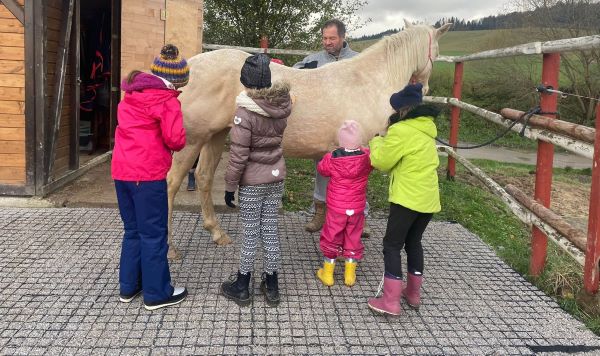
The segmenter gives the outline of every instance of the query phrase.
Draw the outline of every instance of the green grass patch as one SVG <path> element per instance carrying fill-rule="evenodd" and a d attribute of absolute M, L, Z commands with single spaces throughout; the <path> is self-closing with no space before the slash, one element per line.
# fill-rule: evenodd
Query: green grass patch
<path fill-rule="evenodd" d="M 472 185 L 466 180 L 468 173 L 458 164 L 456 180 L 450 181 L 445 179 L 445 159 L 441 159 L 442 165 L 439 170 L 442 211 L 434 216 L 435 221 L 454 221 L 476 234 L 494 250 L 499 257 L 511 267 L 547 294 L 555 298 L 563 309 L 583 322 L 595 333 L 600 335 L 600 318 L 586 314 L 576 299 L 583 285 L 582 268 L 565 253 L 552 243 L 548 243 L 548 255 L 546 267 L 542 275 L 536 279 L 528 274 L 530 251 L 530 230 L 513 215 L 499 198 L 488 191 Z M 314 161 L 305 159 L 286 159 L 288 169 L 283 205 L 286 211 L 307 210 L 311 205 L 314 180 Z M 386 174 L 374 170 L 369 179 L 368 197 L 373 214 L 387 214 L 389 203 L 387 202 L 389 178 Z M 510 164 L 484 160 L 473 160 L 474 163 L 488 173 L 499 173 L 512 176 L 528 176 L 535 166 L 522 164 Z M 554 179 L 568 181 L 577 176 L 592 174 L 589 170 L 571 169 L 554 169 Z"/>

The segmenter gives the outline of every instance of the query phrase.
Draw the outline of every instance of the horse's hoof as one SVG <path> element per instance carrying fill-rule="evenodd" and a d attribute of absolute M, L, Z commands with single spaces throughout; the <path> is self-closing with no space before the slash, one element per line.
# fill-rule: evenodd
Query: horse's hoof
<path fill-rule="evenodd" d="M 169 247 L 167 256 L 169 260 L 180 260 L 181 258 L 181 256 L 179 252 L 176 248 L 172 247 Z"/>
<path fill-rule="evenodd" d="M 215 241 L 216 244 L 222 246 L 227 245 L 232 243 L 232 241 L 226 234 L 222 234 L 220 238 L 216 240 Z"/>

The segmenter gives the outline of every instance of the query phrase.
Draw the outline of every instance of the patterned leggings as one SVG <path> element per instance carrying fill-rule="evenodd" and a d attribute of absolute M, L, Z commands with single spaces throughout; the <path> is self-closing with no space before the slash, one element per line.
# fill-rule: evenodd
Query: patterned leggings
<path fill-rule="evenodd" d="M 280 261 L 280 245 L 278 235 L 278 209 L 283 193 L 284 182 L 281 182 L 248 186 L 241 186 L 239 191 L 240 216 L 243 226 L 244 239 L 240 253 L 240 272 L 246 274 L 253 271 L 256 248 L 259 240 L 262 240 L 264 252 L 264 271 L 270 274 L 278 270 Z"/>

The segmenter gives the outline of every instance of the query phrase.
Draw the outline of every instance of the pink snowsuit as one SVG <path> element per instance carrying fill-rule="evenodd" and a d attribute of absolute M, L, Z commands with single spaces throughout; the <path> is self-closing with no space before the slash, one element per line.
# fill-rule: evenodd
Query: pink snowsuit
<path fill-rule="evenodd" d="M 320 174 L 330 178 L 327 188 L 326 202 L 327 206 L 327 212 L 325 222 L 321 231 L 320 246 L 323 255 L 328 258 L 333 259 L 341 255 L 347 258 L 358 260 L 362 258 L 364 247 L 361 241 L 361 236 L 365 220 L 364 211 L 366 204 L 366 194 L 368 177 L 372 169 L 369 156 L 369 149 L 361 148 L 362 154 L 349 154 L 342 149 L 327 153 L 319 163 L 317 169 Z"/>

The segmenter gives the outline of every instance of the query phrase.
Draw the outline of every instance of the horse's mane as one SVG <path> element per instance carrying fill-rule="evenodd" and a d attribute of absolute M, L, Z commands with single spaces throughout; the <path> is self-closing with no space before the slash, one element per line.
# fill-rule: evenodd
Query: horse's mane
<path fill-rule="evenodd" d="M 385 37 L 362 52 L 367 55 L 373 52 L 379 52 L 383 51 L 387 60 L 387 67 L 388 78 L 392 84 L 396 84 L 395 82 L 402 74 L 402 69 L 408 66 L 416 68 L 419 64 L 419 58 L 426 58 L 428 53 L 422 53 L 428 50 L 426 46 L 421 46 L 415 45 L 420 41 L 429 41 L 427 35 L 430 30 L 427 25 L 415 25 L 411 27 L 392 35 Z"/>

